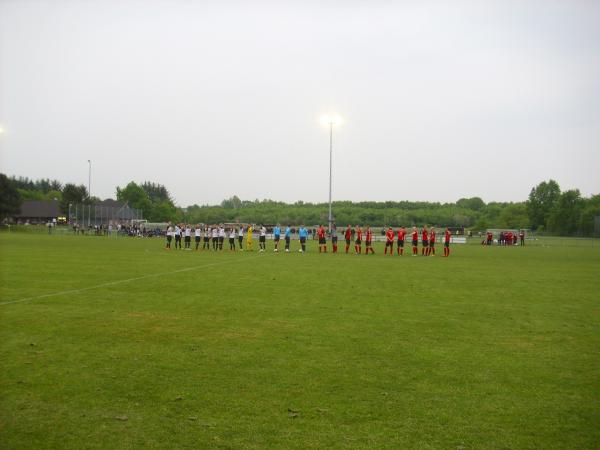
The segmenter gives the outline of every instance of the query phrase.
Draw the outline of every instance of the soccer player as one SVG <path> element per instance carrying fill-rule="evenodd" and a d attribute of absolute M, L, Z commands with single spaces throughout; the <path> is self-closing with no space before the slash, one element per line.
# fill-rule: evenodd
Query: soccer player
<path fill-rule="evenodd" d="M 418 256 L 418 228 L 413 226 L 412 235 L 411 233 L 412 243 L 412 256 Z"/>
<path fill-rule="evenodd" d="M 236 232 L 234 228 L 231 228 L 229 234 L 229 241 L 230 251 L 235 251 L 235 246 Z"/>
<path fill-rule="evenodd" d="M 356 232 L 355 237 L 356 235 L 355 246 L 355 254 L 361 254 L 362 252 L 362 230 L 358 224 L 356 227 Z"/>
<path fill-rule="evenodd" d="M 186 224 L 185 227 L 185 249 L 187 250 L 191 250 L 191 229 L 189 224 Z"/>
<path fill-rule="evenodd" d="M 209 227 L 205 227 L 203 233 L 203 245 L 202 249 L 204 250 L 205 249 L 210 250 L 210 242 L 211 228 Z"/>
<path fill-rule="evenodd" d="M 332 247 L 332 251 L 333 253 L 337 253 L 338 248 L 337 241 L 338 243 L 337 228 L 335 224 L 332 224 L 331 233 Z"/>
<path fill-rule="evenodd" d="M 327 250 L 326 239 L 326 235 L 325 228 L 321 225 L 318 226 L 317 232 L 319 243 L 319 253 L 324 252 L 325 254 Z"/>
<path fill-rule="evenodd" d="M 243 239 L 243 234 L 244 232 L 243 227 L 241 224 L 238 231 L 238 242 L 240 251 L 243 251 L 243 245 L 242 247 Z"/>
<path fill-rule="evenodd" d="M 212 241 L 213 251 L 216 251 L 218 248 L 218 240 L 219 230 L 216 225 L 213 225 L 212 232 Z"/>
<path fill-rule="evenodd" d="M 285 252 L 289 253 L 290 251 L 291 231 L 289 225 L 287 225 L 285 231 Z"/>
<path fill-rule="evenodd" d="M 344 236 L 346 241 L 346 245 L 345 252 L 347 254 L 349 250 L 351 244 L 352 234 L 352 229 L 350 225 L 349 224 L 347 228 L 345 231 Z"/>
<path fill-rule="evenodd" d="M 197 224 L 194 229 L 195 245 L 195 250 L 198 251 L 201 237 L 201 230 L 199 224 Z"/>
<path fill-rule="evenodd" d="M 247 234 L 246 245 L 246 249 L 249 251 L 253 251 L 253 230 L 254 230 L 252 225 L 249 225 L 248 227 Z"/>
<path fill-rule="evenodd" d="M 426 248 L 427 250 L 429 245 L 428 242 L 428 233 L 427 228 L 425 225 L 422 229 L 422 256 L 425 256 L 426 252 Z"/>
<path fill-rule="evenodd" d="M 306 243 L 308 236 L 308 231 L 305 227 L 304 225 L 301 225 L 298 232 L 301 246 L 301 249 L 298 251 L 303 254 L 306 250 Z"/>
<path fill-rule="evenodd" d="M 435 228 L 431 227 L 429 235 L 429 247 L 427 250 L 427 256 L 431 255 L 435 256 L 435 247 L 436 235 Z"/>
<path fill-rule="evenodd" d="M 178 223 L 176 226 L 175 224 L 175 229 L 174 234 L 175 232 L 175 247 L 177 250 L 178 246 L 180 250 L 181 248 L 181 235 L 182 231 Z"/>
<path fill-rule="evenodd" d="M 171 244 L 173 232 L 173 229 L 171 225 L 169 224 L 166 231 L 166 246 L 165 248 L 169 250 L 171 249 Z"/>
<path fill-rule="evenodd" d="M 264 252 L 266 249 L 266 227 L 263 225 L 261 225 L 259 233 L 259 242 L 260 252 Z"/>
<path fill-rule="evenodd" d="M 223 250 L 223 246 L 226 234 L 225 227 L 224 229 L 223 225 L 220 225 L 219 228 L 219 250 Z"/>
<path fill-rule="evenodd" d="M 397 251 L 398 255 L 403 255 L 404 245 L 406 233 L 405 227 L 401 227 L 398 231 L 397 236 L 398 236 L 397 247 Z"/>
<path fill-rule="evenodd" d="M 370 251 L 373 255 L 374 251 L 372 247 L 372 231 L 370 227 L 371 226 L 367 226 L 366 233 L 365 232 L 366 237 L 365 242 L 366 249 L 365 250 L 365 254 L 368 255 Z"/>
<path fill-rule="evenodd" d="M 278 252 L 278 247 L 280 239 L 281 230 L 279 224 L 277 224 L 273 229 L 274 247 L 275 245 L 274 252 Z"/>
<path fill-rule="evenodd" d="M 520 245 L 523 246 L 525 245 L 525 234 L 524 230 L 520 230 L 519 235 L 520 241 Z"/>
<path fill-rule="evenodd" d="M 451 233 L 448 227 L 447 227 L 445 231 L 444 238 L 444 257 L 449 257 L 450 253 L 450 248 L 449 248 L 451 237 Z"/>
<path fill-rule="evenodd" d="M 394 234 L 393 230 L 390 226 L 386 232 L 386 243 L 385 247 L 384 254 L 387 254 L 389 247 L 391 257 L 393 254 L 394 238 Z"/>

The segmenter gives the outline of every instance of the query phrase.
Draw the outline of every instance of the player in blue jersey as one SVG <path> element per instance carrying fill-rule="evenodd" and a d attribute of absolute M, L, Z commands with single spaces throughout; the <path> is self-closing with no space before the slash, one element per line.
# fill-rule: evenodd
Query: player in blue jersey
<path fill-rule="evenodd" d="M 291 230 L 289 226 L 290 225 L 287 225 L 285 231 L 285 251 L 289 253 L 290 249 L 291 234 Z"/>
<path fill-rule="evenodd" d="M 274 247 L 274 252 L 278 252 L 278 247 L 280 239 L 281 230 L 279 224 L 277 224 L 273 229 L 273 235 L 274 243 L 275 249 Z"/>
<path fill-rule="evenodd" d="M 306 250 L 306 243 L 308 236 L 308 231 L 305 227 L 304 225 L 301 225 L 298 232 L 301 246 L 301 249 L 298 251 L 303 254 Z"/>

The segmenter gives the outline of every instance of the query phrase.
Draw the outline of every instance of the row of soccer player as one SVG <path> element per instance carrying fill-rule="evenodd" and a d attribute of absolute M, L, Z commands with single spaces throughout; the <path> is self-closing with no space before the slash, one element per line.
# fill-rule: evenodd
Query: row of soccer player
<path fill-rule="evenodd" d="M 202 249 L 212 250 L 223 250 L 224 240 L 228 238 L 230 252 L 236 250 L 236 240 L 239 249 L 243 251 L 243 242 L 245 234 L 247 234 L 246 245 L 246 250 L 253 251 L 254 238 L 254 227 L 250 224 L 245 230 L 243 226 L 236 228 L 231 227 L 227 229 L 221 225 L 217 225 L 202 228 L 198 224 L 194 227 L 188 224 L 177 224 L 173 226 L 169 225 L 166 234 L 166 249 L 171 249 L 171 245 L 174 238 L 175 248 L 182 249 L 181 242 L 183 236 L 184 246 L 185 250 L 191 250 L 191 237 L 194 236 L 195 244 L 195 249 L 199 250 L 202 241 Z M 267 230 L 264 225 L 258 229 L 259 239 L 259 251 L 263 253 L 266 249 L 266 240 Z M 306 243 L 309 233 L 305 227 L 301 226 L 298 231 L 301 247 L 300 252 L 306 251 Z M 281 235 L 281 228 L 277 225 L 273 230 L 275 245 L 275 252 L 278 252 L 278 248 Z M 289 253 L 292 232 L 289 226 L 285 230 L 285 251 Z"/>
<path fill-rule="evenodd" d="M 175 241 L 175 248 L 181 249 L 182 235 L 184 241 L 185 249 L 191 250 L 191 236 L 194 235 L 196 251 L 202 242 L 202 249 L 212 250 L 223 250 L 224 240 L 228 238 L 230 251 L 236 250 L 236 240 L 239 249 L 243 251 L 243 242 L 245 233 L 247 234 L 246 249 L 252 252 L 254 227 L 250 224 L 245 231 L 243 227 L 226 229 L 222 226 L 206 227 L 202 228 L 197 224 L 193 229 L 190 225 L 182 224 L 168 227 L 166 235 L 167 239 L 166 248 L 170 250 L 173 237 Z M 352 228 L 349 224 L 344 233 L 346 244 L 345 252 L 348 253 L 353 240 L 355 254 L 362 254 L 363 234 L 365 246 L 365 254 L 374 254 L 372 229 L 367 226 L 364 232 L 360 226 Z M 421 256 L 435 255 L 436 231 L 432 226 L 429 231 L 425 226 L 419 231 L 418 227 L 413 227 L 411 232 L 412 256 L 418 256 L 419 235 L 422 247 Z M 403 226 L 396 233 L 390 226 L 386 232 L 385 254 L 393 255 L 394 243 L 397 242 L 397 255 L 403 255 L 407 231 Z M 331 238 L 332 252 L 337 254 L 338 248 L 338 236 L 337 229 L 334 224 L 329 234 L 321 224 L 316 231 L 319 243 L 319 253 L 327 253 L 327 241 L 328 233 Z M 302 225 L 298 230 L 301 254 L 306 251 L 306 244 L 309 234 L 308 230 Z M 259 227 L 259 251 L 263 253 L 266 249 L 267 230 L 264 225 Z M 282 233 L 282 228 L 278 225 L 273 228 L 274 252 L 278 252 Z M 450 250 L 451 233 L 447 227 L 443 236 L 444 247 L 444 256 L 449 256 Z M 283 232 L 285 244 L 285 251 L 289 253 L 292 234 L 292 229 L 288 225 Z"/>
<path fill-rule="evenodd" d="M 358 225 L 354 230 L 349 224 L 344 233 L 344 237 L 346 242 L 345 252 L 348 253 L 351 245 L 352 240 L 354 237 L 354 249 L 356 254 L 362 254 L 362 239 L 364 233 L 365 243 L 365 254 L 374 254 L 374 250 L 372 246 L 373 234 L 370 227 L 366 227 L 365 231 Z M 427 227 L 423 227 L 420 231 L 417 227 L 413 227 L 411 233 L 412 255 L 418 257 L 419 235 L 421 236 L 421 243 L 422 247 L 421 252 L 421 256 L 430 256 L 435 255 L 436 231 L 432 226 L 428 232 Z M 407 232 L 403 226 L 395 232 L 390 226 L 385 233 L 386 242 L 384 254 L 394 255 L 394 243 L 397 236 L 397 255 L 403 255 Z M 443 238 L 444 248 L 444 256 L 448 257 L 450 253 L 451 231 L 446 227 Z M 322 243 L 326 252 L 326 242 L 322 227 L 318 229 L 320 252 Z M 334 253 L 337 251 L 337 239 L 332 231 L 332 240 Z"/>

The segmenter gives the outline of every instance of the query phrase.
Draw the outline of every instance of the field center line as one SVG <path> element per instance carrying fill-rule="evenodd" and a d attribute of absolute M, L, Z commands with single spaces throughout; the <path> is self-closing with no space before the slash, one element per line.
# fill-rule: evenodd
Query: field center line
<path fill-rule="evenodd" d="M 146 279 L 151 278 L 181 273 L 224 264 L 241 261 L 246 261 L 253 259 L 269 256 L 269 254 L 265 254 L 234 260 L 223 261 L 195 266 L 185 268 L 176 270 L 151 274 L 109 282 L 83 288 L 67 290 L 14 300 L 2 302 L 0 302 L 0 306 L 11 304 L 24 302 L 39 299 L 82 292 L 95 289 Z"/>

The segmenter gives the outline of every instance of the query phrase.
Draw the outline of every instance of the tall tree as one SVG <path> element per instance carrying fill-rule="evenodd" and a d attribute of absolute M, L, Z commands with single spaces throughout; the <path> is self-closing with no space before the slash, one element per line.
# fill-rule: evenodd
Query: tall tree
<path fill-rule="evenodd" d="M 536 229 L 542 226 L 546 227 L 550 215 L 560 196 L 561 191 L 557 182 L 553 180 L 549 180 L 548 182 L 543 182 L 539 184 L 531 190 L 527 204 L 527 211 L 532 228 Z"/>
<path fill-rule="evenodd" d="M 155 203 L 166 201 L 173 203 L 172 199 L 169 192 L 165 186 L 161 184 L 145 181 L 140 186 L 146 193 L 151 201 Z"/>
<path fill-rule="evenodd" d="M 551 212 L 548 219 L 548 230 L 563 235 L 570 235 L 578 232 L 578 227 L 582 211 L 584 206 L 584 202 L 578 189 L 565 191 L 560 195 Z"/>
<path fill-rule="evenodd" d="M 0 174 L 0 221 L 8 217 L 19 213 L 22 201 L 19 192 L 10 179 L 4 174 Z"/>
<path fill-rule="evenodd" d="M 60 202 L 60 207 L 62 211 L 66 214 L 69 209 L 69 204 L 78 204 L 85 203 L 88 199 L 88 195 L 87 188 L 83 185 L 76 185 L 71 183 L 67 183 L 64 187 L 62 193 L 62 198 Z"/>

